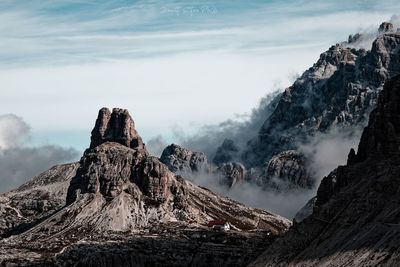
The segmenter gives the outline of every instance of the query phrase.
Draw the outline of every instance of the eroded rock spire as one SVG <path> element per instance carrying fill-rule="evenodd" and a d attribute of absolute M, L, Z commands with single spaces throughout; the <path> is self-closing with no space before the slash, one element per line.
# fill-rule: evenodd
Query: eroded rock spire
<path fill-rule="evenodd" d="M 103 143 L 108 142 L 115 142 L 134 149 L 143 149 L 144 145 L 142 140 L 135 129 L 134 121 L 126 109 L 113 108 L 112 114 L 108 108 L 102 108 L 99 112 L 94 128 L 91 133 L 91 139 L 90 148 L 94 148 Z"/>

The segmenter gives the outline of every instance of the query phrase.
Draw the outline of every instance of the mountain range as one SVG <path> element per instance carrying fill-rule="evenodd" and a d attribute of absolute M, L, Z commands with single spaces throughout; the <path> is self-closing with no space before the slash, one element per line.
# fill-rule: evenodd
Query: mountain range
<path fill-rule="evenodd" d="M 12 191 L 0 195 L 0 266 L 398 266 L 400 262 L 400 197 L 400 34 L 391 23 L 383 23 L 376 33 L 370 50 L 357 47 L 371 36 L 360 34 L 352 35 L 347 42 L 335 45 L 321 55 L 317 63 L 298 78 L 293 85 L 275 97 L 268 105 L 269 113 L 256 137 L 246 140 L 244 148 L 234 140 L 226 139 L 216 151 L 216 156 L 210 161 L 203 152 L 194 152 L 175 144 L 166 147 L 160 158 L 151 156 L 136 129 L 134 121 L 127 110 L 102 108 L 99 112 L 91 136 L 90 144 L 78 162 L 55 166 Z M 319 187 L 315 196 L 301 213 L 301 219 L 290 220 L 265 210 L 249 207 L 196 184 L 196 179 L 207 173 L 226 188 L 238 187 L 247 182 L 283 192 L 297 188 Z M 317 138 L 330 139 L 333 133 L 353 133 L 362 127 L 358 150 L 348 147 L 347 163 L 334 169 L 317 184 L 319 171 L 303 148 Z"/>

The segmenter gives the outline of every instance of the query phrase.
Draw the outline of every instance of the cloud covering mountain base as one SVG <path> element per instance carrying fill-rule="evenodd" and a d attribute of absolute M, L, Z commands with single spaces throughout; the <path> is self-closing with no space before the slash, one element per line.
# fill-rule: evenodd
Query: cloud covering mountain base
<path fill-rule="evenodd" d="M 55 145 L 29 146 L 30 127 L 22 118 L 12 114 L 0 115 L 0 192 L 4 192 L 16 188 L 24 182 L 30 179 L 41 172 L 44 171 L 57 164 L 64 163 L 76 160 L 79 154 L 78 151 L 72 148 L 65 148 Z"/>

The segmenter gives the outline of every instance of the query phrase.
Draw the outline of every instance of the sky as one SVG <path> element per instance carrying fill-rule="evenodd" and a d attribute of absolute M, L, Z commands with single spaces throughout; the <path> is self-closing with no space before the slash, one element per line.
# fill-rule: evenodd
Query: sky
<path fill-rule="evenodd" d="M 248 113 L 267 93 L 289 86 L 294 76 L 310 67 L 329 46 L 347 39 L 348 35 L 360 31 L 375 30 L 381 22 L 387 21 L 400 10 L 400 1 L 336 0 L 237 1 L 233 0 L 209 1 L 153 1 L 31 0 L 0 0 L 0 116 L 12 117 L 16 125 L 25 124 L 29 127 L 18 144 L 24 147 L 39 147 L 54 146 L 68 150 L 69 156 L 80 153 L 71 153 L 70 148 L 82 152 L 88 145 L 98 110 L 102 107 L 119 107 L 128 109 L 135 120 L 137 129 L 145 141 L 160 135 L 173 143 L 176 129 L 189 134 L 206 124 L 216 123 Z M 0 135 L 0 142 L 6 139 Z"/>

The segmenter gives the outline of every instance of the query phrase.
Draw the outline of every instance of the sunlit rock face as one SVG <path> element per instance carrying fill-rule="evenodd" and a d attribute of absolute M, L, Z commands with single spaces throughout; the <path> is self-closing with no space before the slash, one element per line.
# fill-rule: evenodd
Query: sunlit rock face
<path fill-rule="evenodd" d="M 135 149 L 143 149 L 144 145 L 141 138 L 136 131 L 134 122 L 128 111 L 125 109 L 114 108 L 111 113 L 108 108 L 102 108 L 99 112 L 98 117 L 96 121 L 94 129 L 92 131 L 91 139 L 90 148 L 93 148 L 107 141 L 119 143 L 125 146 Z"/>

